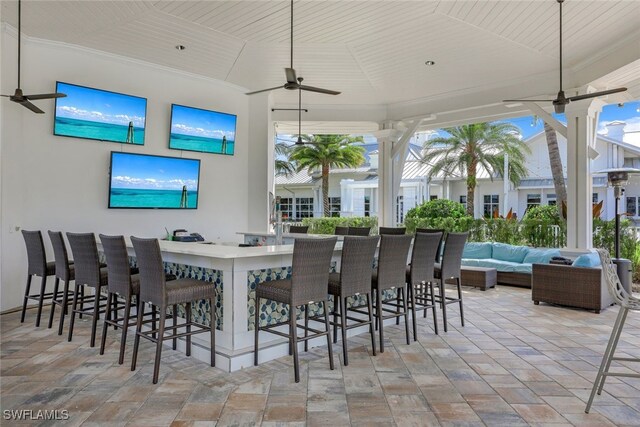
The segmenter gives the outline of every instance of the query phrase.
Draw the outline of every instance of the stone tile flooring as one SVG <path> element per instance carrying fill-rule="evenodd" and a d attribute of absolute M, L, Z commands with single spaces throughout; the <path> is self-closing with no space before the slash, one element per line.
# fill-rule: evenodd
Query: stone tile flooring
<path fill-rule="evenodd" d="M 330 371 L 324 347 L 302 354 L 301 383 L 293 383 L 292 360 L 288 357 L 230 374 L 168 349 L 163 354 L 159 385 L 151 384 L 153 348 L 150 342 L 142 342 L 137 371 L 129 371 L 130 350 L 124 366 L 117 365 L 118 342 L 111 329 L 106 354 L 100 357 L 97 348 L 89 348 L 89 322 L 79 321 L 72 344 L 45 327 L 34 328 L 34 310 L 28 311 L 27 322 L 20 326 L 18 313 L 1 316 L 1 409 L 68 409 L 70 418 L 59 425 L 118 426 L 277 425 L 459 425 L 517 426 L 522 425 L 575 425 L 579 426 L 640 425 L 640 379 L 610 378 L 602 396 L 597 397 L 590 415 L 583 411 L 617 312 L 615 306 L 598 315 L 587 311 L 532 304 L 529 290 L 501 286 L 486 292 L 464 288 L 466 325 L 463 329 L 451 305 L 449 333 L 434 336 L 429 318 L 419 320 L 419 341 L 406 346 L 403 325 L 386 328 L 386 352 L 372 358 L 365 334 L 350 340 L 350 365 Z M 617 354 L 640 357 L 640 316 L 630 312 Z M 619 370 L 640 372 L 640 364 L 625 363 Z M 335 356 L 342 355 L 338 344 Z"/>

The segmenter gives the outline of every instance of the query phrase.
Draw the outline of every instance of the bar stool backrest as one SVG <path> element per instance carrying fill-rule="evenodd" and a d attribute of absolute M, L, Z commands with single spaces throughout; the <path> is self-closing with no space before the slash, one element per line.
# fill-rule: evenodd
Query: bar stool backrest
<path fill-rule="evenodd" d="M 371 227 L 349 227 L 348 230 L 348 235 L 355 236 L 369 236 Z"/>
<path fill-rule="evenodd" d="M 46 277 L 47 268 L 46 255 L 41 230 L 32 231 L 22 230 L 22 234 L 26 244 L 28 260 L 28 275 L 37 275 L 42 277 Z"/>
<path fill-rule="evenodd" d="M 461 261 L 465 243 L 467 239 L 468 233 L 448 233 L 445 242 L 445 244 L 441 267 L 441 273 L 442 281 L 453 277 L 461 278 Z"/>
<path fill-rule="evenodd" d="M 128 298 L 131 294 L 131 277 L 128 254 L 125 241 L 124 236 L 109 236 L 101 234 L 99 236 L 102 243 L 103 250 L 106 258 L 108 273 L 108 286 L 109 292 L 115 292 Z"/>
<path fill-rule="evenodd" d="M 379 235 L 404 235 L 406 232 L 406 228 L 402 227 L 379 227 Z"/>
<path fill-rule="evenodd" d="M 442 253 L 444 239 L 446 235 L 446 230 L 442 229 L 419 228 L 417 228 L 415 233 L 440 233 L 441 235 L 438 250 L 436 253 L 435 258 L 435 262 L 439 263 L 441 261 L 441 257 Z"/>
<path fill-rule="evenodd" d="M 165 288 L 166 282 L 163 262 L 158 240 L 154 238 L 149 239 L 143 238 L 132 237 L 131 238 L 136 255 L 137 262 L 140 273 L 140 297 L 143 301 L 152 303 L 154 305 L 162 306 L 166 305 L 166 295 Z"/>
<path fill-rule="evenodd" d="M 291 225 L 289 229 L 289 233 L 296 233 L 307 234 L 308 232 L 309 226 L 301 226 Z"/>
<path fill-rule="evenodd" d="M 311 301 L 325 301 L 328 297 L 328 282 L 331 264 L 331 260 L 337 239 L 335 236 L 330 238 L 314 239 L 295 239 L 294 244 L 291 281 L 292 291 L 292 304 L 295 306 L 309 303 Z"/>
<path fill-rule="evenodd" d="M 99 287 L 101 283 L 101 277 L 99 257 L 94 233 L 74 233 L 66 232 L 74 259 L 75 278 L 76 283 L 88 285 L 94 287 Z"/>
<path fill-rule="evenodd" d="M 62 232 L 49 230 L 48 233 L 52 244 L 55 261 L 55 271 L 56 277 L 65 282 L 75 279 L 71 275 L 70 265 L 68 257 L 68 252 Z"/>
<path fill-rule="evenodd" d="M 406 235 L 380 235 L 380 247 L 378 257 L 378 269 L 377 280 L 379 289 L 385 289 L 393 287 L 402 287 L 406 282 L 406 272 L 409 250 L 413 236 L 404 234 Z"/>
<path fill-rule="evenodd" d="M 371 292 L 371 275 L 373 268 L 373 264 L 375 253 L 379 240 L 379 236 L 345 236 L 343 243 L 341 261 L 341 283 L 342 295 L 347 296 L 352 296 L 361 293 L 367 293 Z"/>
<path fill-rule="evenodd" d="M 341 226 L 336 226 L 335 228 L 334 235 L 345 236 L 349 234 L 349 227 Z"/>
<path fill-rule="evenodd" d="M 609 293 L 615 302 L 622 307 L 634 310 L 640 310 L 640 298 L 637 298 L 629 294 L 623 286 L 619 278 L 616 265 L 612 261 L 611 257 L 608 251 L 604 249 L 596 249 L 601 261 L 602 266 Z"/>
<path fill-rule="evenodd" d="M 411 264 L 410 275 L 412 284 L 433 281 L 434 277 L 435 261 L 435 255 L 439 250 L 442 233 L 426 233 L 416 232 L 414 239 L 411 260 Z"/>

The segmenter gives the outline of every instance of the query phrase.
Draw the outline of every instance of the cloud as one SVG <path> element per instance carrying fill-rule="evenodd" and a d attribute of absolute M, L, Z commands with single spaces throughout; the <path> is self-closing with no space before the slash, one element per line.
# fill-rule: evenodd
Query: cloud
<path fill-rule="evenodd" d="M 193 127 L 183 124 L 179 124 L 177 123 L 172 126 L 171 132 L 174 133 L 195 136 L 213 138 L 218 139 L 222 139 L 225 135 L 228 140 L 234 141 L 235 132 L 231 131 L 217 130 L 210 130 L 199 127 Z"/>
<path fill-rule="evenodd" d="M 97 111 L 89 111 L 70 106 L 59 106 L 57 109 L 57 114 L 61 117 L 73 118 L 82 120 L 103 122 L 127 126 L 131 121 L 137 127 L 144 127 L 145 121 L 144 117 L 119 114 L 115 115 L 104 114 L 104 113 Z"/>
<path fill-rule="evenodd" d="M 192 190 L 195 191 L 197 187 L 197 180 L 193 180 L 173 179 L 165 181 L 152 178 L 137 178 L 119 175 L 112 178 L 112 188 L 119 188 L 142 189 L 174 190 L 181 190 L 186 185 L 188 190 Z"/>

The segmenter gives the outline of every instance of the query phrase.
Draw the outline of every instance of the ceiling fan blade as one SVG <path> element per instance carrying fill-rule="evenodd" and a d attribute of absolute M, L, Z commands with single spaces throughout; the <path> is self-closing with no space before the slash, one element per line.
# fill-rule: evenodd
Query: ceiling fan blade
<path fill-rule="evenodd" d="M 63 93 L 50 93 L 48 94 L 40 94 L 28 95 L 24 95 L 24 98 L 31 100 L 51 99 L 58 98 L 66 97 L 67 95 Z"/>
<path fill-rule="evenodd" d="M 552 102 L 555 101 L 551 99 L 537 100 L 533 100 L 529 99 L 529 100 L 520 99 L 517 99 L 513 100 L 504 100 L 501 102 L 525 102 L 523 103 L 530 102 Z"/>
<path fill-rule="evenodd" d="M 571 101 L 575 101 L 592 98 L 611 94 L 616 93 L 623 92 L 627 90 L 627 88 L 621 87 L 623 88 L 619 88 L 602 91 L 587 94 L 574 96 L 572 97 L 566 98 Z"/>
<path fill-rule="evenodd" d="M 332 95 L 339 95 L 341 92 L 311 86 L 301 85 L 298 87 L 302 90 L 320 93 Z"/>
<path fill-rule="evenodd" d="M 278 89 L 282 89 L 284 87 L 281 85 L 279 86 L 278 86 L 266 89 L 250 92 L 246 93 L 246 95 L 251 95 L 274 90 Z"/>
<path fill-rule="evenodd" d="M 44 111 L 40 109 L 36 106 L 27 100 L 22 100 L 24 101 L 16 101 L 16 102 L 29 109 L 33 112 L 39 114 L 44 114 Z"/>
<path fill-rule="evenodd" d="M 0 97 L 10 97 L 13 95 L 0 95 Z"/>
<path fill-rule="evenodd" d="M 295 69 L 291 68 L 285 68 L 286 79 L 288 83 L 298 84 L 296 83 L 298 83 Z"/>

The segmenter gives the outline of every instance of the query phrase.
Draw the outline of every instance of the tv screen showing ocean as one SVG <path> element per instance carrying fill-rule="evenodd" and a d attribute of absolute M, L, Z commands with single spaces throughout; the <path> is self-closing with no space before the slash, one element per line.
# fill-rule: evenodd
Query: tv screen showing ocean
<path fill-rule="evenodd" d="M 173 149 L 177 149 L 202 152 L 232 155 L 234 154 L 234 142 L 233 140 L 202 137 L 175 133 L 171 133 L 169 147 Z"/>
<path fill-rule="evenodd" d="M 129 143 L 137 145 L 144 145 L 145 128 L 133 127 L 133 139 L 130 134 L 129 126 L 109 123 L 105 123 L 61 117 L 56 117 L 55 122 L 54 131 L 55 135 L 76 137 L 123 143 Z"/>
<path fill-rule="evenodd" d="M 110 194 L 109 207 L 114 208 L 181 208 L 182 190 L 169 190 L 118 188 L 112 188 Z M 197 191 L 188 191 L 186 209 L 193 209 L 197 208 L 197 201 L 198 195 Z"/>

